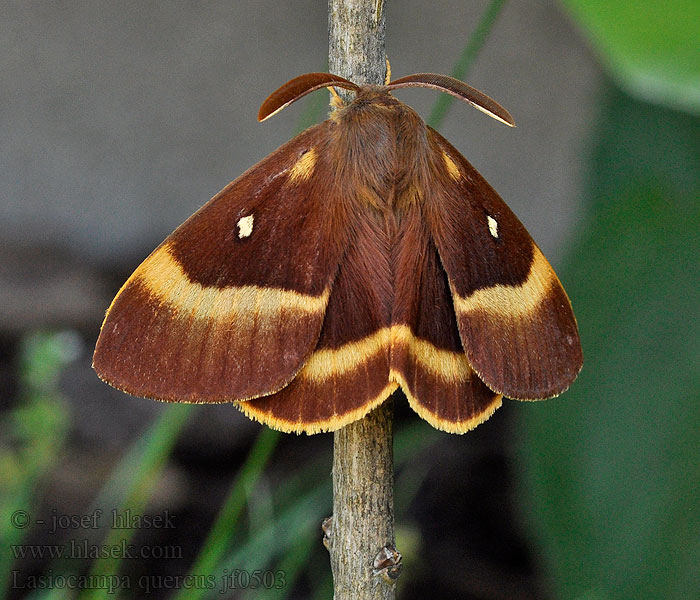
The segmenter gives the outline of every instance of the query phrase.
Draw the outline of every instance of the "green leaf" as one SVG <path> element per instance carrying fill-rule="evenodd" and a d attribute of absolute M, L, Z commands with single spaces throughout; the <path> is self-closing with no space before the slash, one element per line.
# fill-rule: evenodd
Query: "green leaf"
<path fill-rule="evenodd" d="M 657 0 L 561 0 L 588 36 L 593 46 L 620 85 L 630 92 L 644 99 L 693 112 L 700 112 L 700 3 L 696 0 L 668 0 L 661 2 Z"/>
<path fill-rule="evenodd" d="M 262 427 L 253 446 L 231 485 L 228 495 L 216 518 L 198 555 L 191 569 L 193 579 L 199 575 L 212 573 L 218 563 L 224 555 L 230 540 L 230 533 L 234 530 L 249 495 L 249 491 L 256 483 L 260 477 L 279 441 L 280 433 L 266 427 Z M 201 598 L 206 592 L 206 588 L 189 589 L 181 588 L 174 598 Z M 269 537 L 262 535 L 261 539 L 268 543 Z"/>
<path fill-rule="evenodd" d="M 137 441 L 118 466 L 115 475 L 124 474 L 118 479 L 113 477 L 100 494 L 101 498 L 107 498 L 110 493 L 121 500 L 117 513 L 124 514 L 128 509 L 134 516 L 143 514 L 153 491 L 182 430 L 192 410 L 193 405 L 183 404 L 171 404 L 164 409 L 145 435 Z M 120 569 L 121 559 L 112 556 L 93 561 L 89 575 L 97 578 L 117 574 Z M 103 542 L 103 548 L 129 544 L 136 532 L 134 528 L 110 528 Z M 110 597 L 109 591 L 101 588 L 84 590 L 80 596 L 83 600 Z"/>
<path fill-rule="evenodd" d="M 80 349 L 77 336 L 71 331 L 48 332 L 36 331 L 25 336 L 22 341 L 20 355 L 20 403 L 5 414 L 0 426 L 0 470 L 3 485 L 0 489 L 0 536 L 4 551 L 0 553 L 0 598 L 5 598 L 11 591 L 7 584 L 12 580 L 11 571 L 14 561 L 10 547 L 22 544 L 29 531 L 26 527 L 32 523 L 42 496 L 45 479 L 59 460 L 69 428 L 70 414 L 58 388 L 59 378 L 64 368 L 78 356 Z M 25 515 L 20 525 L 15 519 L 21 515 Z"/>
<path fill-rule="evenodd" d="M 523 477 L 530 497 L 522 504 L 532 511 L 524 513 L 551 569 L 554 597 L 617 599 L 643 598 L 686 599 L 699 597 L 700 569 L 700 321 L 697 314 L 700 285 L 700 119 L 632 100 L 621 92 L 611 91 L 605 102 L 603 120 L 590 171 L 589 215 L 567 267 L 560 272 L 575 307 L 586 360 L 580 377 L 560 400 L 518 406 L 524 422 Z"/>

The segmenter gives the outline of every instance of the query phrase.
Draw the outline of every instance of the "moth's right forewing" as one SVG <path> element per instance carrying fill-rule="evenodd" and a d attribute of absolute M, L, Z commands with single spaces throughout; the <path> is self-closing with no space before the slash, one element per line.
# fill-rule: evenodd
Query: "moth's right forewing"
<path fill-rule="evenodd" d="M 450 283 L 460 336 L 470 364 L 489 388 L 507 397 L 526 400 L 552 397 L 566 390 L 576 377 L 582 365 L 582 355 L 577 326 L 570 302 L 557 276 L 523 225 L 496 192 L 456 149 L 434 130 L 429 129 L 437 173 L 427 211 L 431 232 Z"/>

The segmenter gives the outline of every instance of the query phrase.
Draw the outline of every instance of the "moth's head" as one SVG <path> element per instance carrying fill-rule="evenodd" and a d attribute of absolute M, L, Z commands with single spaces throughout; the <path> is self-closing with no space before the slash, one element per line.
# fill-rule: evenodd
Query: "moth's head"
<path fill-rule="evenodd" d="M 342 108 L 350 106 L 375 105 L 390 107 L 400 105 L 399 101 L 391 95 L 389 87 L 385 85 L 378 86 L 372 85 L 360 87 L 355 93 L 355 97 L 351 100 L 350 104 L 345 103 L 335 92 L 333 87 L 328 88 L 332 91 L 331 105 L 335 108 Z"/>
<path fill-rule="evenodd" d="M 508 111 L 488 96 L 463 82 L 449 76 L 427 73 L 420 73 L 404 77 L 382 86 L 359 86 L 348 80 L 336 75 L 324 73 L 310 73 L 292 79 L 270 95 L 261 105 L 258 116 L 258 121 L 264 121 L 298 99 L 314 91 L 325 87 L 330 89 L 334 95 L 332 104 L 339 107 L 341 102 L 333 88 L 341 88 L 353 91 L 356 95 L 356 101 L 389 105 L 399 103 L 389 93 L 396 89 L 406 87 L 425 87 L 445 92 L 466 102 L 497 120 L 514 128 L 515 123 Z"/>

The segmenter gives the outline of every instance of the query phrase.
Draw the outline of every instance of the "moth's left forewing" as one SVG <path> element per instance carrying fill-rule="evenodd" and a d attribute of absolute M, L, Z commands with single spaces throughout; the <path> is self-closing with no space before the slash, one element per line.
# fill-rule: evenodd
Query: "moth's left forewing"
<path fill-rule="evenodd" d="M 481 379 L 493 390 L 507 397 L 526 400 L 552 397 L 567 389 L 576 377 L 582 365 L 582 355 L 576 322 L 569 300 L 557 276 L 522 224 L 484 178 L 438 133 L 429 128 L 429 139 L 433 152 L 435 178 L 426 208 L 426 216 L 443 265 L 449 278 L 460 335 L 468 360 Z"/>
<path fill-rule="evenodd" d="M 134 395 L 169 401 L 218 402 L 249 399 L 278 392 L 294 378 L 311 354 L 318 341 L 332 285 L 346 240 L 342 207 L 328 199 L 334 194 L 333 175 L 325 153 L 329 122 L 308 129 L 264 159 L 224 189 L 168 237 L 134 272 L 108 309 L 92 362 L 100 377 L 112 385 Z"/>

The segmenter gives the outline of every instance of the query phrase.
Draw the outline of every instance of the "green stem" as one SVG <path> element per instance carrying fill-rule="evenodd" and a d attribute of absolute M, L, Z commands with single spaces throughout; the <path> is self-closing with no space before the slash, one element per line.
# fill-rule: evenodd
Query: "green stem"
<path fill-rule="evenodd" d="M 213 572 L 226 551 L 230 533 L 237 521 L 248 497 L 248 493 L 260 476 L 279 440 L 280 433 L 263 426 L 245 462 L 231 485 L 228 497 L 220 510 L 215 522 L 211 528 L 199 554 L 190 571 L 193 575 L 205 573 L 209 574 Z M 202 589 L 186 589 L 182 588 L 175 596 L 176 600 L 187 598 L 195 599 L 200 597 L 208 590 Z"/>
<path fill-rule="evenodd" d="M 177 404 L 168 406 L 150 429 L 148 436 L 143 442 L 137 442 L 135 448 L 141 447 L 143 451 L 138 463 L 127 479 L 126 490 L 118 512 L 123 513 L 128 509 L 134 516 L 142 514 L 180 434 L 192 409 L 192 405 L 181 405 Z M 91 566 L 90 576 L 95 577 L 117 574 L 121 564 L 120 559 L 116 557 L 95 560 Z M 110 528 L 103 545 L 105 548 L 129 544 L 136 531 L 135 529 L 126 529 Z M 88 600 L 109 596 L 103 588 L 87 590 L 81 594 L 81 598 Z M 131 451 L 127 456 L 127 461 L 123 467 L 136 458 L 135 452 Z"/>

